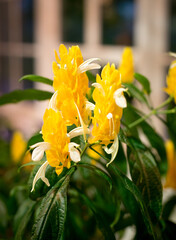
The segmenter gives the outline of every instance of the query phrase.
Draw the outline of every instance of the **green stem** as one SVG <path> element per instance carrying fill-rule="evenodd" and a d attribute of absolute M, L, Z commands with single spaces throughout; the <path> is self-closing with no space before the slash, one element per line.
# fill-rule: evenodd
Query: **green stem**
<path fill-rule="evenodd" d="M 83 150 L 82 149 L 81 156 L 85 153 L 87 149 L 90 145 L 90 144 L 86 142 L 86 143 Z"/>
<path fill-rule="evenodd" d="M 104 156 L 100 153 L 90 146 L 89 148 L 96 153 L 101 157 L 107 161 L 109 162 L 109 159 Z"/>
<path fill-rule="evenodd" d="M 172 99 L 174 98 L 170 97 L 160 105 L 144 116 L 138 119 L 129 125 L 128 128 L 132 128 L 139 124 L 147 119 L 151 116 L 157 114 L 157 111 L 164 107 L 165 106 L 172 101 Z"/>

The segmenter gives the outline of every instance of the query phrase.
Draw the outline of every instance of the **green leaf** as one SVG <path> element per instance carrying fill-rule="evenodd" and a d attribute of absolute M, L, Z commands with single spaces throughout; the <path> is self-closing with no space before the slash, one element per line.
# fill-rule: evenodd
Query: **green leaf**
<path fill-rule="evenodd" d="M 91 200 L 84 194 L 79 191 L 79 195 L 87 206 L 91 209 L 95 217 L 98 224 L 99 228 L 102 232 L 105 239 L 106 240 L 115 240 L 115 237 L 107 221 L 106 220 L 106 219 L 98 209 L 96 208 L 95 207 Z"/>
<path fill-rule="evenodd" d="M 132 96 L 132 97 L 136 98 L 139 102 L 143 102 L 144 103 L 149 107 L 150 107 L 146 97 L 144 93 L 145 92 L 143 92 L 137 88 L 134 84 L 130 84 L 124 83 L 123 84 L 127 89 L 128 87 L 128 91 Z"/>
<path fill-rule="evenodd" d="M 35 143 L 42 142 L 43 142 L 42 134 L 40 133 L 38 133 L 36 134 L 29 139 L 27 145 L 27 149 L 31 146 L 35 144 Z"/>
<path fill-rule="evenodd" d="M 86 163 L 82 163 L 80 162 L 76 165 L 79 167 L 83 167 L 91 170 L 96 174 L 103 178 L 104 178 L 104 180 L 108 182 L 110 187 L 110 190 L 112 190 L 112 181 L 110 177 L 111 176 L 108 176 L 106 172 L 101 169 L 93 165 Z"/>
<path fill-rule="evenodd" d="M 7 94 L 0 96 L 0 105 L 15 103 L 17 103 L 21 101 L 28 100 L 37 100 L 41 101 L 42 100 L 46 100 L 51 98 L 53 94 L 54 93 L 50 92 L 34 89 L 28 89 L 24 90 L 16 90 Z"/>
<path fill-rule="evenodd" d="M 29 80 L 30 81 L 43 83 L 51 86 L 53 85 L 53 81 L 50 79 L 40 76 L 31 74 L 32 75 L 26 75 L 19 79 L 19 83 L 20 82 L 24 80 Z"/>
<path fill-rule="evenodd" d="M 164 205 L 163 208 L 162 218 L 166 220 L 168 220 L 168 219 L 170 215 L 173 211 L 173 210 L 176 205 L 176 195 L 173 195 L 173 197 L 172 195 Z"/>
<path fill-rule="evenodd" d="M 158 220 L 161 214 L 162 208 L 162 187 L 160 174 L 154 159 L 152 155 L 149 151 L 142 149 L 144 147 L 141 142 L 132 139 L 134 148 L 133 150 L 129 149 L 129 156 L 130 170 L 133 181 L 139 189 L 142 195 L 146 205 L 150 210 L 150 214 L 152 218 L 154 215 L 157 220 Z"/>
<path fill-rule="evenodd" d="M 71 175 L 75 170 L 75 168 L 71 168 L 68 172 L 66 176 L 65 176 L 56 183 L 54 187 L 50 189 L 50 190 L 43 199 L 41 205 L 40 209 L 39 214 L 37 217 L 36 222 L 33 227 L 32 240 L 41 240 L 45 239 L 56 240 L 62 239 L 66 217 L 67 207 L 67 190 Z"/>
<path fill-rule="evenodd" d="M 143 91 L 144 91 L 148 94 L 152 93 L 151 92 L 150 83 L 148 79 L 144 76 L 138 73 L 136 73 L 135 72 L 134 77 L 143 87 Z"/>
<path fill-rule="evenodd" d="M 113 179 L 116 183 L 117 184 L 117 188 L 120 192 L 120 194 L 125 205 L 132 215 L 135 222 L 142 223 L 142 219 L 141 218 L 139 219 L 137 214 L 138 208 L 135 207 L 139 207 L 140 210 L 147 230 L 149 234 L 152 234 L 155 240 L 155 235 L 153 229 L 153 227 L 150 216 L 148 212 L 148 210 L 144 201 L 141 193 L 135 184 L 123 173 L 112 163 L 109 167 L 109 168 L 113 174 L 114 173 Z M 140 225 L 140 227 L 141 229 L 142 225 Z M 137 230 L 141 230 L 139 232 L 142 230 L 140 229 Z M 131 193 L 132 195 L 132 196 L 130 195 Z M 134 196 L 133 197 L 133 198 L 130 197 Z M 119 184 L 120 181 L 120 186 Z M 135 202 L 134 200 L 135 198 Z"/>
<path fill-rule="evenodd" d="M 4 201 L 0 198 L 0 217 L 1 215 L 0 220 L 0 232 L 2 229 L 6 229 L 8 222 L 8 213 L 7 208 Z"/>
<path fill-rule="evenodd" d="M 31 219 L 31 217 L 33 213 L 34 208 L 36 203 L 30 200 L 26 200 L 28 201 L 25 201 L 18 211 L 16 216 L 14 220 L 17 221 L 15 228 L 17 228 L 17 231 L 15 235 L 15 240 L 20 240 L 24 239 L 23 236 L 26 228 L 28 224 Z M 18 224 L 18 229 L 17 227 Z"/>

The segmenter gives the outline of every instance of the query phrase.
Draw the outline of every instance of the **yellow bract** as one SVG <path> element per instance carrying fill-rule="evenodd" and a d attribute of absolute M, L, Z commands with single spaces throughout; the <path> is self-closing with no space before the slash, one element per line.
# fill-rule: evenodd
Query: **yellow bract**
<path fill-rule="evenodd" d="M 67 125 L 75 124 L 76 126 L 80 126 L 80 122 L 79 115 L 77 110 L 78 109 L 82 118 L 85 123 L 88 123 L 88 119 L 90 114 L 86 109 L 86 94 L 89 90 L 88 83 L 88 78 L 85 72 L 80 72 L 79 67 L 83 62 L 83 58 L 79 46 L 72 46 L 67 53 L 67 49 L 63 44 L 59 46 L 60 59 L 56 52 L 55 52 L 57 63 L 55 61 L 53 64 L 54 80 L 53 84 L 54 90 L 58 93 L 55 101 L 55 106 L 57 110 L 61 111 Z"/>
<path fill-rule="evenodd" d="M 168 94 L 174 97 L 175 102 L 176 104 L 176 60 L 172 62 L 170 67 L 166 81 L 167 81 L 167 85 L 168 87 L 164 89 Z"/>
<path fill-rule="evenodd" d="M 72 89 L 72 92 L 81 92 L 85 96 L 88 91 L 89 87 L 88 86 L 88 78 L 85 72 L 81 74 L 78 70 L 79 66 L 83 63 L 83 58 L 79 47 L 77 46 L 72 46 L 68 52 L 66 48 L 62 43 L 59 48 L 60 58 L 59 57 L 56 51 L 55 52 L 56 59 L 57 63 L 53 61 L 53 65 L 54 79 L 53 86 L 55 91 L 59 89 L 60 85 L 65 84 L 68 88 Z"/>
<path fill-rule="evenodd" d="M 168 141 L 167 141 L 165 146 L 166 146 L 167 159 L 168 163 L 168 168 L 166 178 L 166 182 L 164 186 L 164 187 L 169 188 L 169 187 L 175 189 L 176 189 L 176 157 L 174 145 L 172 141 L 170 140 Z"/>
<path fill-rule="evenodd" d="M 117 89 L 121 88 L 121 84 L 120 75 L 119 71 L 116 69 L 114 64 L 111 65 L 111 67 L 109 63 L 103 68 L 101 76 L 102 80 L 98 74 L 97 73 L 96 82 L 98 84 L 98 88 L 95 88 L 94 92 L 93 93 L 93 98 L 95 102 L 94 116 L 92 119 L 93 127 L 92 132 L 93 138 L 89 140 L 92 143 L 100 140 L 102 144 L 108 145 L 112 139 L 113 140 L 114 140 L 118 133 L 120 128 L 120 120 L 122 116 L 122 108 L 116 105 L 114 97 L 114 94 Z"/>
<path fill-rule="evenodd" d="M 12 160 L 16 163 L 18 163 L 20 161 L 24 154 L 27 146 L 26 142 L 23 137 L 21 133 L 17 131 L 15 132 L 14 133 L 12 137 L 11 144 L 11 152 Z"/>
<path fill-rule="evenodd" d="M 64 166 L 65 167 L 70 168 L 70 159 L 68 150 L 68 145 L 70 141 L 69 137 L 67 135 L 67 128 L 64 120 L 62 117 L 60 112 L 57 112 L 51 109 L 46 109 L 45 113 L 43 118 L 44 122 L 42 129 L 42 132 L 44 141 L 50 144 L 50 149 L 46 151 L 47 160 L 48 162 L 51 166 L 56 168 L 56 173 L 59 175 L 62 171 Z"/>
<path fill-rule="evenodd" d="M 133 58 L 132 49 L 130 47 L 126 47 L 126 49 L 125 47 L 122 55 L 122 59 L 119 67 L 119 71 L 121 74 L 121 79 L 122 83 L 132 83 L 133 81 L 134 71 Z"/>

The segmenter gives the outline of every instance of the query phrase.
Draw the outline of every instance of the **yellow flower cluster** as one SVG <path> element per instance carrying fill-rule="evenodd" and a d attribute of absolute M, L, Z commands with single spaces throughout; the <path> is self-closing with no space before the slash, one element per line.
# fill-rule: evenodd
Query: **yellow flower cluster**
<path fill-rule="evenodd" d="M 122 116 L 122 110 L 126 105 L 126 100 L 123 94 L 125 90 L 121 84 L 121 73 L 116 69 L 114 64 L 110 65 L 109 63 L 102 69 L 101 78 L 98 74 L 96 78 L 96 83 L 92 84 L 95 88 L 93 95 L 94 104 L 88 101 L 86 95 L 89 91 L 89 82 L 86 71 L 93 69 L 99 69 L 100 65 L 96 63 L 97 58 L 92 58 L 84 62 L 79 46 L 73 46 L 67 51 L 66 47 L 62 44 L 59 48 L 59 56 L 55 51 L 56 60 L 53 64 L 53 70 L 54 76 L 53 87 L 55 91 L 51 99 L 50 100 L 48 109 L 46 109 L 43 119 L 44 123 L 42 129 L 42 134 L 44 142 L 37 143 L 30 147 L 33 149 L 32 158 L 33 161 L 38 161 L 42 159 L 45 151 L 47 160 L 39 169 L 34 179 L 32 189 L 33 191 L 36 182 L 40 177 L 49 187 L 49 182 L 45 175 L 45 171 L 48 164 L 56 169 L 58 175 L 62 172 L 64 167 L 70 168 L 71 164 L 71 161 L 76 162 L 81 160 L 79 145 L 71 141 L 71 139 L 82 134 L 86 143 L 87 142 L 86 135 L 87 134 L 91 135 L 88 140 L 90 144 L 92 143 L 99 142 L 108 154 L 112 154 L 111 160 L 108 164 L 114 160 L 118 150 L 118 134 L 120 127 L 120 120 Z M 77 126 L 71 132 L 67 133 L 67 126 L 75 124 Z M 92 119 L 93 128 L 91 133 L 89 128 L 90 122 Z M 112 146 L 108 149 L 107 145 L 112 143 Z M 92 115 L 92 111 L 94 111 L 93 117 Z"/>
<path fill-rule="evenodd" d="M 120 107 L 116 104 L 115 99 L 114 93 L 119 89 L 121 88 L 121 84 L 120 75 L 119 71 L 115 69 L 115 65 L 113 64 L 110 66 L 109 62 L 103 69 L 101 75 L 101 79 L 97 74 L 96 83 L 94 86 L 97 86 L 93 93 L 93 99 L 95 103 L 94 115 L 92 119 L 93 126 L 92 133 L 93 137 L 91 140 L 91 142 L 101 141 L 102 144 L 108 145 L 110 142 L 110 140 L 114 140 L 114 139 L 117 135 L 119 131 L 120 125 L 120 120 L 122 116 L 122 107 Z"/>
<path fill-rule="evenodd" d="M 172 62 L 169 69 L 168 75 L 166 80 L 168 87 L 164 89 L 170 96 L 174 97 L 175 102 L 176 104 L 176 60 Z"/>

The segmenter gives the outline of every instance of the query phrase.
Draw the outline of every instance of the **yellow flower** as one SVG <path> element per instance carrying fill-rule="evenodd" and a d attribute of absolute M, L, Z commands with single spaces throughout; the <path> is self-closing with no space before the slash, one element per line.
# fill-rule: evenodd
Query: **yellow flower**
<path fill-rule="evenodd" d="M 109 63 L 103 68 L 101 76 L 102 80 L 98 74 L 96 78 L 96 83 L 92 84 L 95 88 L 93 94 L 93 98 L 95 102 L 94 115 L 92 119 L 93 126 L 92 133 L 93 137 L 90 140 L 91 143 L 98 141 L 105 145 L 104 149 L 108 154 L 112 154 L 111 162 L 115 158 L 118 148 L 118 137 L 117 137 L 120 127 L 120 122 L 122 115 L 122 109 L 127 106 L 125 97 L 123 96 L 123 92 L 125 89 L 121 87 L 121 82 L 119 70 L 115 69 L 115 64 L 110 65 Z M 113 140 L 113 144 L 109 150 L 107 147 L 108 144 L 112 143 Z"/>
<path fill-rule="evenodd" d="M 77 126 L 81 125 L 81 120 L 82 118 L 84 122 L 88 124 L 90 117 L 90 112 L 88 108 L 87 107 L 87 102 L 86 98 L 82 93 L 82 92 L 73 93 L 71 89 L 69 88 L 64 84 L 62 84 L 56 92 L 55 92 L 50 101 L 49 108 L 51 108 L 57 111 L 61 111 L 63 117 L 67 125 L 68 126 L 74 124 Z"/>
<path fill-rule="evenodd" d="M 68 88 L 72 89 L 72 93 L 80 91 L 84 94 L 85 96 L 88 91 L 89 87 L 88 84 L 88 78 L 85 72 L 92 69 L 99 69 L 101 65 L 92 62 L 98 58 L 96 58 L 90 59 L 84 62 L 83 63 L 83 58 L 79 46 L 72 46 L 68 52 L 66 48 L 62 43 L 59 48 L 60 58 L 59 57 L 56 51 L 55 50 L 55 55 L 57 63 L 55 61 L 53 64 L 54 79 L 53 86 L 55 91 L 59 89 L 60 85 L 65 84 Z"/>
<path fill-rule="evenodd" d="M 167 84 L 168 87 L 164 89 L 167 93 L 173 97 L 174 97 L 175 102 L 176 104 L 176 60 L 172 62 L 169 69 L 168 75 L 166 80 Z"/>
<path fill-rule="evenodd" d="M 48 164 L 53 167 L 55 167 L 56 172 L 58 175 L 63 171 L 63 167 L 70 168 L 71 160 L 75 162 L 80 161 L 80 154 L 77 148 L 79 145 L 73 142 L 70 142 L 70 139 L 76 136 L 83 134 L 83 128 L 76 128 L 67 134 L 67 128 L 64 120 L 60 112 L 52 109 L 46 109 L 45 113 L 43 118 L 44 122 L 42 129 L 42 133 L 44 142 L 40 142 L 33 145 L 30 149 L 34 149 L 32 155 L 32 161 L 40 161 L 43 157 L 45 151 L 47 160 L 39 169 L 33 181 L 32 192 L 36 182 L 40 177 L 49 187 L 49 182 L 45 175 L 45 171 Z"/>
<path fill-rule="evenodd" d="M 166 188 L 171 188 L 176 189 L 176 155 L 173 142 L 170 140 L 168 140 L 165 145 L 166 147 L 167 158 L 168 164 L 168 168 L 166 176 L 166 182 L 164 186 Z"/>
<path fill-rule="evenodd" d="M 11 146 L 11 152 L 12 160 L 16 163 L 18 163 L 21 159 L 22 161 L 22 158 L 25 152 L 27 145 L 25 140 L 24 139 L 22 134 L 18 131 L 16 131 L 15 133 L 14 131 L 12 138 L 10 148 Z"/>
<path fill-rule="evenodd" d="M 51 99 L 49 107 L 55 110 L 62 112 L 63 117 L 65 120 L 67 125 L 75 124 L 77 126 L 83 125 L 82 123 L 88 124 L 89 123 L 91 111 L 90 110 L 90 103 L 87 104 L 86 94 L 89 90 L 88 83 L 88 78 L 85 72 L 88 70 L 100 68 L 100 65 L 96 63 L 91 63 L 97 58 L 90 59 L 84 62 L 83 63 L 83 59 L 79 46 L 72 46 L 68 52 L 66 48 L 63 44 L 59 46 L 60 59 L 56 52 L 55 52 L 57 63 L 55 62 L 53 63 L 54 81 L 53 85 L 55 93 Z"/>
<path fill-rule="evenodd" d="M 126 47 L 126 49 L 125 47 L 122 55 L 122 59 L 119 67 L 119 71 L 121 74 L 121 79 L 122 83 L 132 83 L 133 81 L 134 72 L 133 59 L 132 49 L 130 47 Z"/>

